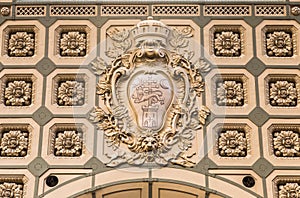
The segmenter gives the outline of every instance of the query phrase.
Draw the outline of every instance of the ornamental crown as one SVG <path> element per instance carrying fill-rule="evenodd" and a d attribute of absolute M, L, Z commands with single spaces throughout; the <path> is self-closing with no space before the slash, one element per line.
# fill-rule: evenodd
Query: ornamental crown
<path fill-rule="evenodd" d="M 146 20 L 139 22 L 131 31 L 136 44 L 137 45 L 141 44 L 143 41 L 148 40 L 155 40 L 160 42 L 162 44 L 160 45 L 166 46 L 167 40 L 170 30 L 166 25 L 159 21 L 155 20 L 153 20 L 153 17 L 149 16 Z"/>

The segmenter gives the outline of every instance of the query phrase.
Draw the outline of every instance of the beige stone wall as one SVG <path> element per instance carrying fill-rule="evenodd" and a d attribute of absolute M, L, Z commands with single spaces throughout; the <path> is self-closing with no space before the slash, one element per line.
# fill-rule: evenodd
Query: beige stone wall
<path fill-rule="evenodd" d="M 244 2 L 238 5 L 201 3 L 167 4 L 163 2 L 139 4 L 73 4 L 43 3 L 30 4 L 0 0 L 1 17 L 0 22 L 0 177 L 0 197 L 5 197 L 5 193 L 26 198 L 48 197 L 105 197 L 109 198 L 126 197 L 196 197 L 255 197 L 268 198 L 283 197 L 290 193 L 300 196 L 300 176 L 298 167 L 300 158 L 300 57 L 299 50 L 300 2 L 295 0 L 277 2 L 273 4 Z M 167 66 L 172 68 L 176 58 L 187 61 L 186 79 L 192 80 L 193 68 L 199 68 L 201 78 L 194 81 L 203 87 L 203 92 L 197 96 L 196 104 L 200 119 L 204 120 L 200 127 L 188 133 L 194 135 L 186 149 L 172 148 L 164 167 L 146 163 L 137 167 L 140 158 L 127 157 L 133 149 L 122 143 L 120 148 L 126 150 L 126 155 L 113 150 L 105 132 L 96 126 L 105 120 L 93 120 L 95 109 L 108 106 L 99 93 L 103 71 L 119 64 L 128 64 L 122 60 L 134 61 L 124 56 L 134 52 L 135 48 L 143 49 L 135 41 L 140 38 L 131 32 L 134 26 L 151 16 L 167 26 L 170 33 L 167 38 Z M 112 167 L 114 160 L 111 156 L 117 156 L 123 159 L 121 166 Z M 142 59 L 137 61 L 141 68 L 147 66 Z M 123 100 L 122 88 L 115 99 Z M 149 149 L 140 153 L 146 155 L 154 150 Z M 117 83 L 113 86 L 126 87 Z M 177 82 L 178 88 L 183 82 Z"/>

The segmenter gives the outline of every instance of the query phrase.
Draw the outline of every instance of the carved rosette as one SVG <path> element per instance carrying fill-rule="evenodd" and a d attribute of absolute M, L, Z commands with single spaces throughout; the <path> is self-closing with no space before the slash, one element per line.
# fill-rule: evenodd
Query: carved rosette
<path fill-rule="evenodd" d="M 245 157 L 247 153 L 247 140 L 244 133 L 236 130 L 228 130 L 220 134 L 218 141 L 218 145 L 219 151 L 220 156 L 225 157 Z"/>
<path fill-rule="evenodd" d="M 266 44 L 267 48 L 267 53 L 269 56 L 282 57 L 289 57 L 293 55 L 293 50 L 292 39 L 289 33 L 288 33 L 284 31 L 275 31 L 271 33 L 268 33 L 267 36 Z"/>
<path fill-rule="evenodd" d="M 22 132 L 19 130 L 13 130 L 3 134 L 1 141 L 0 149 L 1 151 L 1 157 L 6 157 L 4 156 L 11 157 L 23 157 L 27 155 L 28 145 L 28 133 L 26 132 Z"/>
<path fill-rule="evenodd" d="M 226 81 L 218 83 L 217 88 L 217 101 L 218 105 L 223 106 L 241 106 L 243 105 L 244 97 L 244 91 L 242 87 L 242 83 L 235 81 Z"/>
<path fill-rule="evenodd" d="M 270 102 L 272 106 L 296 106 L 297 102 L 297 90 L 295 87 L 295 83 L 290 82 L 286 81 L 277 81 L 274 83 L 270 83 Z"/>
<path fill-rule="evenodd" d="M 5 183 L 0 184 L 0 197 L 7 198 L 19 198 L 23 197 L 23 185 L 14 183 L 3 182 Z"/>
<path fill-rule="evenodd" d="M 228 56 L 240 56 L 241 44 L 240 37 L 239 33 L 234 33 L 230 31 L 223 31 L 220 33 L 216 33 L 215 36 L 214 43 L 215 55 L 219 56 L 223 56 L 227 57 Z"/>
<path fill-rule="evenodd" d="M 55 150 L 55 154 L 56 156 L 60 156 L 73 157 L 80 156 L 82 152 L 82 140 L 79 133 L 75 131 L 64 131 L 62 132 L 58 132 L 57 137 L 55 140 L 54 144 Z"/>
<path fill-rule="evenodd" d="M 10 35 L 8 50 L 9 50 L 9 56 L 20 57 L 33 56 L 34 54 L 34 35 L 33 33 L 25 32 L 17 32 L 15 33 Z"/>
<path fill-rule="evenodd" d="M 280 185 L 279 188 L 279 198 L 295 198 L 300 197 L 300 187 L 298 183 L 287 183 L 284 185 Z"/>
<path fill-rule="evenodd" d="M 83 82 L 73 81 L 63 81 L 65 82 L 61 82 L 60 86 L 58 88 L 58 95 L 57 93 L 58 104 L 61 106 L 76 106 L 83 105 L 84 103 L 84 99 L 85 93 L 84 84 Z"/>
<path fill-rule="evenodd" d="M 299 133 L 297 133 L 293 131 L 279 131 L 281 132 L 276 132 L 274 135 L 273 142 L 274 148 L 274 152 L 277 157 L 299 157 L 300 155 L 300 150 Z"/>
<path fill-rule="evenodd" d="M 32 92 L 32 84 L 31 82 L 19 81 L 8 82 L 6 89 L 5 87 L 5 100 L 6 100 L 5 104 L 8 106 L 27 106 L 31 104 Z"/>
<path fill-rule="evenodd" d="M 61 55 L 64 56 L 85 56 L 86 54 L 86 44 L 87 46 L 86 39 L 86 33 L 83 33 L 72 31 L 70 32 L 64 33 L 63 32 L 62 37 L 60 40 L 60 45 Z"/>
<path fill-rule="evenodd" d="M 151 164 L 164 165 L 171 163 L 189 167 L 195 166 L 195 162 L 192 157 L 196 154 L 189 148 L 193 147 L 192 142 L 195 137 L 196 132 L 202 128 L 209 111 L 198 99 L 204 90 L 204 83 L 202 79 L 202 73 L 209 70 L 207 64 L 201 59 L 195 64 L 191 64 L 184 56 L 169 50 L 166 42 L 170 29 L 159 21 L 150 19 L 141 22 L 131 30 L 134 46 L 115 59 L 112 64 L 108 64 L 100 58 L 92 63 L 95 74 L 99 75 L 99 82 L 97 86 L 97 93 L 104 104 L 95 108 L 90 115 L 90 119 L 96 123 L 100 131 L 104 131 L 107 148 L 110 152 L 104 153 L 108 158 L 107 166 L 117 166 L 124 163 L 135 165 Z M 121 41 L 129 37 L 125 31 L 118 33 Z M 182 30 L 186 32 L 187 37 L 190 30 Z"/>

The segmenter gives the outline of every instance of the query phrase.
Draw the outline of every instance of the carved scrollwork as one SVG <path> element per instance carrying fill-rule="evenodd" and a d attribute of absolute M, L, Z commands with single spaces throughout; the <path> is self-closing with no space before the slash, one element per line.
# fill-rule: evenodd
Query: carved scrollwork
<path fill-rule="evenodd" d="M 109 64 L 98 58 L 92 65 L 96 75 L 99 75 L 99 81 L 97 87 L 97 93 L 103 101 L 104 107 L 97 107 L 90 113 L 90 119 L 97 124 L 99 130 L 104 132 L 107 146 L 111 149 L 111 153 L 105 153 L 109 160 L 107 166 L 115 166 L 125 163 L 136 165 L 148 164 L 166 165 L 170 162 L 172 163 L 190 167 L 196 163 L 192 160 L 194 153 L 189 151 L 192 146 L 192 142 L 195 137 L 195 131 L 201 129 L 210 111 L 202 105 L 201 109 L 196 101 L 203 91 L 204 83 L 202 79 L 202 70 L 208 70 L 208 66 L 203 62 L 195 64 L 191 64 L 184 56 L 170 51 L 165 47 L 168 31 L 166 26 L 158 21 L 150 20 L 141 22 L 143 27 L 149 31 L 153 31 L 153 25 L 157 28 L 150 38 L 139 34 L 141 33 L 139 23 L 134 31 L 134 35 L 138 41 L 135 48 L 128 50 Z M 124 32 L 118 40 L 122 40 L 126 37 Z"/>

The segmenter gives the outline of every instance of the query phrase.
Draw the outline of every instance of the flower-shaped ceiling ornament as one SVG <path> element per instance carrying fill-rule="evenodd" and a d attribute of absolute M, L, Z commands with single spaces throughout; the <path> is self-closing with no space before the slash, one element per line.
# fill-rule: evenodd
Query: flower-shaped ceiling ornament
<path fill-rule="evenodd" d="M 9 44 L 8 46 L 9 56 L 21 57 L 32 56 L 34 55 L 34 46 L 35 48 L 34 39 L 34 35 L 33 33 L 21 32 L 17 32 L 15 33 L 10 35 Z"/>
<path fill-rule="evenodd" d="M 60 39 L 60 43 L 61 55 L 64 56 L 85 56 L 86 54 L 87 43 L 86 38 L 86 33 L 75 32 L 71 31 L 73 32 L 64 33 L 62 34 L 62 38 Z"/>
<path fill-rule="evenodd" d="M 244 91 L 242 87 L 242 83 L 235 81 L 226 81 L 218 83 L 217 84 L 217 95 L 216 93 L 217 100 L 217 104 L 221 106 L 241 106 L 243 105 L 244 97 Z"/>
<path fill-rule="evenodd" d="M 279 188 L 279 198 L 299 198 L 300 196 L 300 187 L 298 183 L 287 183 L 284 185 L 280 185 Z"/>
<path fill-rule="evenodd" d="M 236 33 L 229 31 L 223 31 L 220 33 L 216 33 L 215 36 L 214 43 L 215 55 L 220 56 L 240 56 L 241 45 L 241 41 L 238 33 Z"/>
<path fill-rule="evenodd" d="M 293 54 L 292 50 L 293 50 L 292 40 L 291 35 L 283 31 L 275 31 L 275 32 L 267 34 L 267 53 L 269 56 L 284 57 L 288 56 L 292 56 Z"/>
<path fill-rule="evenodd" d="M 3 182 L 5 183 L 0 184 L 0 197 L 3 198 L 22 198 L 23 196 L 23 185 L 14 183 Z"/>
<path fill-rule="evenodd" d="M 58 156 L 62 156 L 73 157 L 80 156 L 82 152 L 82 140 L 79 134 L 75 131 L 65 131 L 63 132 L 59 132 L 54 144 L 55 150 L 55 155 Z"/>
<path fill-rule="evenodd" d="M 5 104 L 9 106 L 27 106 L 31 104 L 32 91 L 31 87 L 32 83 L 23 81 L 12 81 L 14 82 L 9 82 L 6 88 L 5 89 L 5 97 L 6 101 Z"/>
<path fill-rule="evenodd" d="M 83 105 L 84 103 L 85 91 L 83 82 L 73 81 L 66 81 L 61 83 L 58 89 L 58 94 L 57 96 L 58 100 L 58 104 L 62 106 L 76 106 Z"/>
<path fill-rule="evenodd" d="M 283 131 L 279 132 L 275 132 L 273 140 L 274 152 L 277 157 L 300 157 L 300 150 L 299 133 L 298 133 L 291 131 Z"/>
<path fill-rule="evenodd" d="M 209 113 L 208 109 L 198 100 L 204 90 L 204 84 L 202 75 L 205 71 L 209 71 L 209 65 L 201 59 L 196 64 L 192 64 L 181 54 L 173 51 L 174 39 L 167 39 L 172 30 L 159 21 L 148 19 L 139 23 L 129 32 L 125 31 L 114 34 L 116 38 L 111 38 L 115 41 L 131 40 L 125 42 L 134 44 L 114 60 L 111 65 L 106 63 L 100 58 L 92 63 L 95 74 L 99 76 L 99 81 L 97 87 L 97 93 L 100 97 L 100 105 L 91 112 L 90 119 L 97 124 L 99 132 L 103 132 L 105 137 L 104 148 L 104 158 L 108 158 L 105 165 L 113 167 L 126 163 L 134 165 L 160 165 L 164 166 L 170 163 L 192 168 L 196 163 L 193 157 L 198 151 L 192 143 L 196 136 L 197 131 L 201 130 Z M 188 35 L 191 30 L 184 29 Z"/>
<path fill-rule="evenodd" d="M 220 135 L 218 139 L 218 147 L 220 156 L 225 157 L 245 157 L 247 153 L 247 140 L 244 133 L 236 130 L 228 130 L 225 132 L 220 133 Z"/>
<path fill-rule="evenodd" d="M 294 83 L 286 81 L 277 81 L 274 83 L 270 83 L 270 102 L 272 106 L 295 106 L 297 102 L 297 90 Z"/>
<path fill-rule="evenodd" d="M 1 152 L 1 156 L 16 157 L 23 157 L 27 155 L 28 143 L 28 133 L 24 132 L 22 132 L 19 130 L 14 130 L 6 133 L 5 132 L 1 140 L 1 144 L 0 146 Z"/>

